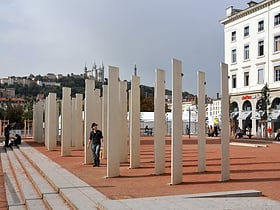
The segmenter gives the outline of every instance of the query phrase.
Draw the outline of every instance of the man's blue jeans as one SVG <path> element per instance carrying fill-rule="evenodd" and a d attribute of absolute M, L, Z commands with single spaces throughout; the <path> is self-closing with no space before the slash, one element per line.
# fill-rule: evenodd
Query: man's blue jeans
<path fill-rule="evenodd" d="M 100 164 L 99 153 L 100 155 L 100 149 L 101 145 L 99 144 L 91 144 L 92 153 L 93 155 L 93 159 L 94 165 L 99 166 Z"/>

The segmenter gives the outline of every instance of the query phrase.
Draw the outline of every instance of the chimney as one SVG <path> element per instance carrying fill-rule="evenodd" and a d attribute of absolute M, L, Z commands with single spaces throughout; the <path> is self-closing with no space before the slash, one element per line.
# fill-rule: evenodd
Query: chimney
<path fill-rule="evenodd" d="M 257 2 L 251 1 L 247 3 L 249 7 L 249 8 L 254 6 L 258 4 Z"/>

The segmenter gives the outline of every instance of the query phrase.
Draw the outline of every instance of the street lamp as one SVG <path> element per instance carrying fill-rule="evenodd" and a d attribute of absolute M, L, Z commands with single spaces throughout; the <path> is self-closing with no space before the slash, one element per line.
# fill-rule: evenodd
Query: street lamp
<path fill-rule="evenodd" d="M 191 110 L 189 105 L 189 126 L 188 130 L 189 138 L 190 140 L 190 132 L 191 130 L 190 131 L 191 127 L 191 121 L 190 123 L 191 117 Z"/>

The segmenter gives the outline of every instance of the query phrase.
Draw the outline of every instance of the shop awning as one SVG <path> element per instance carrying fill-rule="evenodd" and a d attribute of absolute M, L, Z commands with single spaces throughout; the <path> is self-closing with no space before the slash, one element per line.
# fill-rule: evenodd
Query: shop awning
<path fill-rule="evenodd" d="M 253 119 L 260 120 L 261 118 L 260 112 L 253 112 L 252 115 L 251 119 Z"/>
<path fill-rule="evenodd" d="M 238 119 L 244 120 L 248 119 L 246 118 L 250 116 L 249 115 L 253 112 L 251 111 L 242 111 L 239 116 Z"/>
<path fill-rule="evenodd" d="M 278 119 L 278 118 L 280 115 L 280 111 L 274 111 L 269 115 L 269 119 L 270 118 L 274 120 Z"/>

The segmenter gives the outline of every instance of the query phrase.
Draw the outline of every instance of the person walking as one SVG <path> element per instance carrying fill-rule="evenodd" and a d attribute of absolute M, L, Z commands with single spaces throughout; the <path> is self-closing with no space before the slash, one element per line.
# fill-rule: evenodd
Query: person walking
<path fill-rule="evenodd" d="M 10 131 L 10 126 L 11 125 L 7 124 L 4 129 L 5 143 L 5 147 L 8 147 L 9 145 Z"/>
<path fill-rule="evenodd" d="M 94 123 L 92 123 L 92 127 L 91 125 L 92 131 L 91 130 L 89 138 L 87 146 L 88 149 L 91 144 L 91 146 L 93 157 L 93 167 L 99 167 L 100 165 L 100 152 L 101 142 L 103 142 L 103 136 L 102 131 L 97 129 L 98 124 Z"/>

